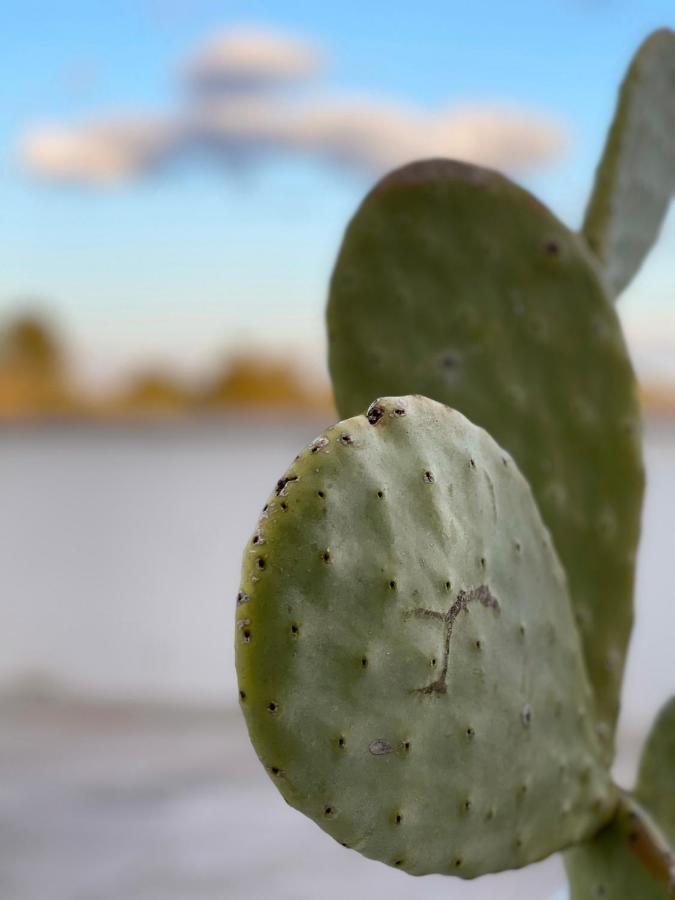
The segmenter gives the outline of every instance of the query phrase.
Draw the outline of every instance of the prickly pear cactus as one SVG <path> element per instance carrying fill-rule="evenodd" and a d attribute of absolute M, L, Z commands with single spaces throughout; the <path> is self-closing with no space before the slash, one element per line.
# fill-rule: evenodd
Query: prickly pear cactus
<path fill-rule="evenodd" d="M 414 874 L 440 872 L 469 877 L 526 864 L 594 833 L 609 818 L 615 800 L 593 725 L 592 700 L 562 570 L 529 488 L 511 458 L 483 431 L 456 412 L 424 397 L 392 397 L 376 401 L 367 412 L 331 427 L 303 451 L 279 481 L 245 550 L 237 612 L 236 653 L 241 703 L 256 752 L 284 798 L 346 846 Z"/>
<path fill-rule="evenodd" d="M 610 759 L 626 649 L 632 623 L 632 597 L 643 484 L 636 386 L 617 316 L 597 276 L 584 243 L 528 193 L 497 173 L 460 163 L 436 160 L 410 164 L 384 178 L 368 195 L 348 227 L 332 278 L 328 311 L 330 368 L 340 415 L 353 415 L 377 394 L 419 392 L 458 409 L 486 430 L 513 455 L 530 484 L 566 571 L 595 698 L 597 722 Z"/>
<path fill-rule="evenodd" d="M 675 31 L 663 29 L 654 33 L 642 44 L 631 63 L 621 88 L 617 108 L 597 172 L 582 231 L 600 262 L 606 284 L 613 295 L 620 293 L 637 272 L 657 237 L 675 189 Z"/>
<path fill-rule="evenodd" d="M 566 853 L 565 859 L 571 890 L 571 900 L 664 900 L 675 897 L 675 856 L 671 848 L 675 848 L 675 697 L 664 708 L 652 730 L 643 754 L 635 795 L 636 803 L 623 803 L 614 821 L 591 841 Z"/>

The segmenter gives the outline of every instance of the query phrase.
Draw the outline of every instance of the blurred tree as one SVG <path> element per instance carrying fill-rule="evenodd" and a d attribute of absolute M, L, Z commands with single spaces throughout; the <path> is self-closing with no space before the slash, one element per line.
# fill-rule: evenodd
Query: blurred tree
<path fill-rule="evenodd" d="M 0 417 L 60 415 L 74 410 L 78 404 L 67 382 L 64 350 L 53 329 L 47 320 L 36 314 L 21 314 L 8 321 L 0 331 Z"/>
<path fill-rule="evenodd" d="M 187 412 L 194 404 L 194 397 L 187 387 L 165 372 L 156 370 L 143 372 L 131 379 L 127 386 L 112 403 L 112 411 L 124 414 L 157 416 Z"/>
<path fill-rule="evenodd" d="M 293 364 L 286 360 L 271 360 L 252 355 L 238 355 L 226 362 L 223 368 L 204 389 L 202 396 L 204 405 L 208 408 L 242 408 L 265 409 L 275 408 L 326 411 L 331 409 L 332 403 L 330 392 L 327 386 L 303 379 Z"/>

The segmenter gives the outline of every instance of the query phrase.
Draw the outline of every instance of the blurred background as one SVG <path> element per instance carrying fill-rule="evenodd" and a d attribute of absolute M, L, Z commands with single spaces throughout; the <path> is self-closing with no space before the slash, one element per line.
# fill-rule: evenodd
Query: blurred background
<path fill-rule="evenodd" d="M 579 225 L 622 74 L 636 46 L 652 28 L 675 24 L 672 0 L 586 0 L 441 2 L 211 2 L 207 0 L 120 0 L 111 4 L 58 0 L 5 0 L 0 9 L 0 541 L 0 896 L 5 900 L 158 900 L 208 898 L 299 900 L 342 898 L 564 898 L 564 878 L 557 858 L 521 872 L 469 884 L 432 877 L 416 880 L 345 851 L 284 804 L 253 756 L 236 703 L 232 625 L 241 549 L 275 480 L 301 446 L 335 419 L 325 364 L 323 317 L 327 281 L 345 223 L 374 179 L 393 166 L 421 156 L 446 155 L 501 168 L 543 198 L 570 227 Z M 643 397 L 649 484 L 639 567 L 638 615 L 625 688 L 617 776 L 630 782 L 641 740 L 659 704 L 675 690 L 675 577 L 671 563 L 675 547 L 675 208 L 656 248 L 619 304 Z"/>

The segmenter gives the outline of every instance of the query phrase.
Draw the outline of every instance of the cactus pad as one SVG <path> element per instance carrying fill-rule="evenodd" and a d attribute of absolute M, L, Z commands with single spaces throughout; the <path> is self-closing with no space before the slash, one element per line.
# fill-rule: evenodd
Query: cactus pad
<path fill-rule="evenodd" d="M 565 858 L 571 890 L 571 900 L 664 900 L 675 897 L 675 854 L 667 847 L 675 848 L 675 697 L 661 711 L 643 753 L 635 795 L 639 805 L 622 810 L 613 822 L 591 841 L 566 853 Z"/>
<path fill-rule="evenodd" d="M 412 164 L 390 174 L 373 189 L 349 225 L 332 278 L 328 314 L 330 365 L 339 413 L 348 417 L 364 407 L 371 396 L 419 392 L 456 408 L 485 429 L 513 455 L 531 487 L 566 571 L 595 698 L 598 725 L 610 758 L 626 649 L 632 623 L 632 598 L 643 481 L 635 381 L 615 311 L 599 281 L 585 245 L 532 196 L 495 172 L 440 159 Z"/>
<path fill-rule="evenodd" d="M 366 413 L 333 426 L 302 451 L 278 483 L 244 552 L 241 590 L 237 602 L 236 654 L 241 704 L 256 751 L 282 796 L 346 846 L 414 874 L 437 872 L 469 877 L 526 864 L 594 833 L 610 817 L 614 799 L 593 725 L 592 700 L 561 566 L 528 487 L 513 461 L 484 431 L 443 405 L 421 396 L 377 400 Z"/>
<path fill-rule="evenodd" d="M 675 32 L 662 28 L 646 39 L 634 57 L 621 87 L 617 108 L 597 172 L 583 227 L 583 234 L 600 261 L 607 287 L 615 295 L 621 292 L 634 276 L 657 237 L 675 189 Z"/>

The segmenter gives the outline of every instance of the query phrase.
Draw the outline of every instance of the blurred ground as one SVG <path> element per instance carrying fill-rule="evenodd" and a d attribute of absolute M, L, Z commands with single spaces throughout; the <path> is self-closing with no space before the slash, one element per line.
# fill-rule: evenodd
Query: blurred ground
<path fill-rule="evenodd" d="M 345 895 L 355 900 L 448 900 L 512 900 L 558 898 L 564 878 L 558 858 L 520 871 L 466 883 L 435 876 L 417 879 L 365 859 L 339 846 L 308 820 L 285 805 L 254 756 L 239 711 L 162 705 L 102 703 L 66 698 L 13 695 L 0 699 L 0 896 L 5 900 L 172 900 L 344 900 Z"/>

